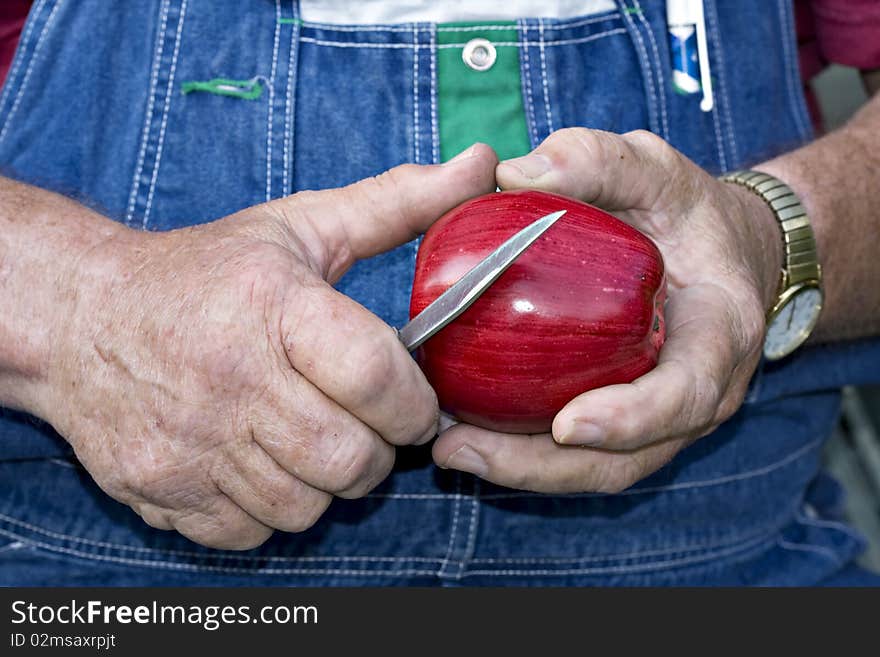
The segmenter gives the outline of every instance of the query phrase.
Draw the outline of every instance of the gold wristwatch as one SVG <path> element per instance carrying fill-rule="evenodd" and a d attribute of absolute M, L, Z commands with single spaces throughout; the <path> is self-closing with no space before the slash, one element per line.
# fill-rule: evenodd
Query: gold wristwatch
<path fill-rule="evenodd" d="M 790 354 L 806 341 L 818 321 L 823 301 L 821 266 L 818 259 L 815 237 L 806 211 L 793 191 L 784 183 L 771 175 L 751 170 L 742 170 L 722 176 L 720 180 L 743 186 L 759 196 L 769 205 L 780 225 L 784 246 L 784 262 L 776 301 L 768 313 L 764 355 L 769 360 L 778 360 Z"/>

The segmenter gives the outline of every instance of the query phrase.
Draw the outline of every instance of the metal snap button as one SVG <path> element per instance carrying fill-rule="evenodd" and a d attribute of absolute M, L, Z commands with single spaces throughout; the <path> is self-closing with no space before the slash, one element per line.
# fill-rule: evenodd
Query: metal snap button
<path fill-rule="evenodd" d="M 482 38 L 476 38 L 469 41 L 464 47 L 462 53 L 462 58 L 465 64 L 471 68 L 478 71 L 485 71 L 491 68 L 495 63 L 497 56 L 496 50 L 490 41 Z"/>

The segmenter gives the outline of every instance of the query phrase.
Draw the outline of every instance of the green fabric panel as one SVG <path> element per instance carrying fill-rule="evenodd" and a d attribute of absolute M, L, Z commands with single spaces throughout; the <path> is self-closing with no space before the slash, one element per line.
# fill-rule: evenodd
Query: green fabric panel
<path fill-rule="evenodd" d="M 492 25 L 511 25 L 511 29 L 473 30 L 462 31 L 449 29 L 458 27 L 479 28 L 479 23 L 448 23 L 437 26 L 437 46 L 452 45 L 456 46 L 437 49 L 437 104 L 441 161 L 446 161 L 477 141 L 486 143 L 493 147 L 501 159 L 520 156 L 531 150 L 523 102 L 519 55 L 519 48 L 515 45 L 498 45 L 505 43 L 516 43 L 519 38 L 515 23 L 501 22 Z M 497 58 L 493 66 L 487 71 L 474 71 L 462 61 L 462 51 L 465 44 L 473 38 L 485 38 L 496 47 Z"/>

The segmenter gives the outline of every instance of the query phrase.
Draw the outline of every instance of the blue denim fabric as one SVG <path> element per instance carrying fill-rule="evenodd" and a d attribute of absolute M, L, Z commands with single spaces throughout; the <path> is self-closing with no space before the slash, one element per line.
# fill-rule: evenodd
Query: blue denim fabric
<path fill-rule="evenodd" d="M 620 495 L 548 496 L 506 489 L 432 466 L 428 447 L 402 449 L 393 475 L 363 500 L 336 500 L 314 528 L 299 535 L 279 533 L 259 549 L 239 554 L 202 548 L 173 533 L 154 530 L 99 490 L 50 427 L 25 415 L 7 412 L 0 416 L 0 584 L 405 585 L 813 585 L 848 566 L 865 542 L 840 520 L 840 489 L 820 471 L 820 448 L 837 420 L 841 384 L 877 380 L 880 345 L 866 342 L 806 349 L 781 364 L 761 364 L 742 410 L 712 435 L 687 448 L 669 465 Z M 0 101 L 0 165 L 9 175 L 69 194 L 136 228 L 163 230 L 218 218 L 244 207 L 296 191 L 340 186 L 406 161 L 426 163 L 439 159 L 433 83 L 434 25 L 332 26 L 299 22 L 295 1 L 160 0 L 108 8 L 98 0 L 37 0 Z M 558 128 L 581 125 L 615 131 L 649 128 L 714 173 L 744 166 L 807 141 L 812 134 L 802 98 L 789 0 L 706 1 L 710 53 L 717 97 L 715 111 L 702 113 L 698 96 L 680 96 L 672 88 L 664 2 L 626 0 L 612 13 L 562 21 L 525 18 L 519 21 L 523 96 L 533 145 Z M 417 243 L 355 265 L 338 286 L 394 326 L 405 322 Z M 215 78 L 260 79 L 265 91 L 256 101 L 180 91 L 182 82 Z"/>

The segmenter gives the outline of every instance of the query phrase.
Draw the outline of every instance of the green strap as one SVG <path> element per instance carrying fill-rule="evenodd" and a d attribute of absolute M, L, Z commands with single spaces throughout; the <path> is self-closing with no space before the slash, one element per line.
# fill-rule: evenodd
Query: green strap
<path fill-rule="evenodd" d="M 203 92 L 249 100 L 259 99 L 263 91 L 263 87 L 256 79 L 244 80 L 234 80 L 222 78 L 216 78 L 208 81 L 190 81 L 182 83 L 181 90 L 184 95 L 194 92 Z"/>
<path fill-rule="evenodd" d="M 479 140 L 493 147 L 501 160 L 524 155 L 530 148 L 522 91 L 519 56 L 519 48 L 515 45 L 519 38 L 515 23 L 503 22 L 492 25 L 510 25 L 510 29 L 481 29 L 478 23 L 450 23 L 437 25 L 437 104 L 441 161 L 446 161 Z M 462 53 L 465 43 L 476 38 L 487 39 L 495 46 L 497 57 L 493 66 L 485 71 L 474 70 L 463 62 Z"/>

